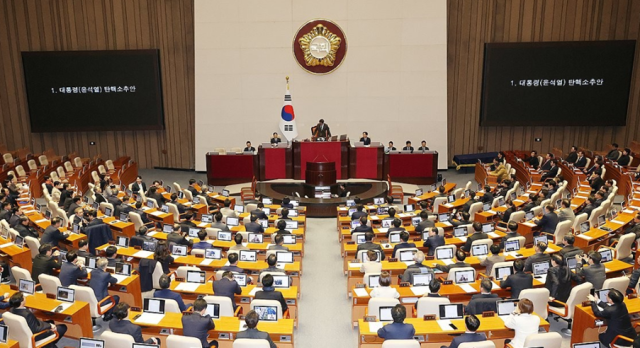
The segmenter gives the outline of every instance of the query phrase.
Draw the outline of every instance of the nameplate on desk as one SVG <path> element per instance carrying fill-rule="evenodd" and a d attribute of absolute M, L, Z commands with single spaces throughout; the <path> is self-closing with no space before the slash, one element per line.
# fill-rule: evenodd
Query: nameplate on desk
<path fill-rule="evenodd" d="M 414 241 L 419 241 L 417 242 L 422 241 L 422 238 L 418 237 L 417 237 L 412 240 Z"/>
<path fill-rule="evenodd" d="M 592 302 L 593 301 L 584 301 L 580 304 L 584 307 L 588 307 L 591 306 Z"/>
<path fill-rule="evenodd" d="M 409 287 L 412 285 L 408 282 L 400 282 L 399 285 L 399 287 Z"/>
<path fill-rule="evenodd" d="M 432 314 L 430 315 L 424 315 L 423 320 L 426 321 L 436 320 L 436 315 L 432 315 Z"/>
<path fill-rule="evenodd" d="M 435 260 L 435 256 L 425 256 L 425 260 Z"/>
<path fill-rule="evenodd" d="M 364 318 L 364 322 L 376 322 L 376 316 L 365 316 Z"/>
<path fill-rule="evenodd" d="M 495 312 L 491 311 L 486 311 L 482 313 L 482 317 L 484 318 L 485 317 L 493 317 L 495 316 Z"/>
<path fill-rule="evenodd" d="M 396 262 L 399 260 L 396 258 L 390 258 L 389 257 L 388 262 Z"/>
<path fill-rule="evenodd" d="M 637 293 L 633 293 L 628 295 L 628 299 L 633 299 L 638 298 L 638 294 Z"/>
<path fill-rule="evenodd" d="M 453 283 L 453 281 L 451 280 L 444 280 L 443 283 L 443 285 L 452 285 Z"/>
<path fill-rule="evenodd" d="M 358 284 L 357 285 L 356 283 L 355 288 L 365 288 L 365 284 L 360 283 Z"/>
<path fill-rule="evenodd" d="M 354 245 L 355 243 L 355 241 L 347 241 L 347 243 L 345 244 L 350 245 Z"/>
<path fill-rule="evenodd" d="M 46 297 L 49 299 L 56 299 L 56 294 L 46 293 Z"/>

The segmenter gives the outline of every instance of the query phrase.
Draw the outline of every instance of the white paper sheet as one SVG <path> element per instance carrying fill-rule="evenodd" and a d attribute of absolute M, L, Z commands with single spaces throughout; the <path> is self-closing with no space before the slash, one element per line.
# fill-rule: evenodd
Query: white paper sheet
<path fill-rule="evenodd" d="M 206 266 L 211 264 L 214 260 L 212 259 L 202 259 L 204 260 L 200 262 L 200 265 Z"/>
<path fill-rule="evenodd" d="M 13 242 L 9 242 L 1 245 L 0 244 L 0 249 L 3 248 L 13 245 L 15 244 Z"/>
<path fill-rule="evenodd" d="M 112 274 L 112 276 L 118 280 L 118 283 L 120 283 L 122 282 L 130 276 L 117 274 Z"/>
<path fill-rule="evenodd" d="M 498 238 L 500 237 L 497 233 L 493 232 L 489 232 L 488 235 L 491 238 Z"/>
<path fill-rule="evenodd" d="M 36 224 L 41 223 L 48 221 L 46 218 L 44 219 L 42 219 L 35 221 Z"/>
<path fill-rule="evenodd" d="M 461 241 L 466 243 L 467 239 L 467 237 L 463 237 L 465 236 L 461 237 L 456 237 L 461 240 Z"/>
<path fill-rule="evenodd" d="M 492 282 L 492 290 L 495 290 L 500 289 L 500 285 L 499 287 L 495 282 Z"/>
<path fill-rule="evenodd" d="M 476 292 L 478 291 L 469 284 L 458 284 L 459 287 L 463 290 L 468 293 Z"/>
<path fill-rule="evenodd" d="M 414 294 L 417 296 L 422 296 L 427 293 L 429 293 L 429 287 L 427 286 L 415 286 L 410 288 L 413 294 Z"/>
<path fill-rule="evenodd" d="M 134 323 L 148 324 L 157 325 L 164 318 L 164 314 L 146 313 L 142 313 L 140 317 L 134 321 L 136 322 Z"/>
<path fill-rule="evenodd" d="M 164 214 L 164 212 L 160 211 L 155 211 L 149 214 L 156 216 L 159 216 Z"/>
<path fill-rule="evenodd" d="M 369 295 L 365 288 L 357 288 L 355 290 L 354 288 L 354 293 L 359 297 L 369 297 Z"/>
<path fill-rule="evenodd" d="M 193 283 L 181 282 L 176 288 L 176 290 L 181 291 L 195 292 L 198 288 L 201 285 L 198 283 Z"/>
<path fill-rule="evenodd" d="M 451 322 L 450 320 L 437 320 L 438 325 L 441 327 L 441 330 L 446 331 L 454 331 L 454 329 L 450 326 Z"/>
<path fill-rule="evenodd" d="M 244 320 L 240 320 L 239 323 L 239 327 L 238 331 L 246 331 L 247 329 L 246 324 Z"/>
<path fill-rule="evenodd" d="M 449 227 L 453 226 L 452 225 L 451 223 L 447 221 L 448 222 L 444 222 L 443 224 Z"/>
<path fill-rule="evenodd" d="M 523 224 L 530 227 L 534 227 L 537 225 L 534 223 L 528 222 L 526 222 L 524 223 Z"/>
<path fill-rule="evenodd" d="M 388 232 L 388 228 L 380 228 L 377 230 L 381 233 L 386 233 Z"/>
<path fill-rule="evenodd" d="M 583 234 L 579 234 L 578 236 L 577 234 L 577 237 L 587 240 L 591 240 L 594 238 Z"/>
<path fill-rule="evenodd" d="M 376 332 L 383 327 L 383 323 L 381 322 L 369 322 L 369 331 L 372 332 Z"/>
<path fill-rule="evenodd" d="M 441 259 L 443 260 L 439 260 L 441 261 L 446 265 L 452 265 L 454 263 L 452 259 Z"/>
<path fill-rule="evenodd" d="M 405 261 L 403 262 L 406 266 L 407 264 L 407 267 L 415 264 L 415 262 L 413 261 Z"/>
<path fill-rule="evenodd" d="M 255 296 L 255 295 L 258 291 L 262 291 L 262 288 L 260 287 L 256 287 L 254 288 L 250 291 L 249 296 Z"/>
<path fill-rule="evenodd" d="M 132 256 L 139 258 L 146 258 L 154 254 L 150 251 L 141 250 L 137 252 Z"/>
<path fill-rule="evenodd" d="M 360 268 L 362 265 L 362 263 L 349 263 L 349 268 L 355 267 Z"/>
<path fill-rule="evenodd" d="M 205 227 L 209 224 L 205 223 L 202 222 L 198 224 L 198 227 Z"/>
<path fill-rule="evenodd" d="M 159 233 L 160 232 L 152 231 L 150 232 L 148 232 L 147 235 L 152 237 Z"/>

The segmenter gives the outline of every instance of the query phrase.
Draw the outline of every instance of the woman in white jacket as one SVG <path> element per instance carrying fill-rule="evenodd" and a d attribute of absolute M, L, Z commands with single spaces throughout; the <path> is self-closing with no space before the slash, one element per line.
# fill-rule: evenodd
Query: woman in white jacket
<path fill-rule="evenodd" d="M 389 272 L 385 271 L 380 274 L 379 283 L 380 286 L 373 289 L 370 294 L 371 298 L 392 298 L 397 299 L 401 296 L 395 288 L 390 287 L 391 281 L 391 277 Z"/>
<path fill-rule="evenodd" d="M 511 340 L 504 341 L 515 348 L 523 348 L 525 340 L 529 335 L 539 333 L 540 317 L 534 314 L 533 313 L 533 302 L 526 298 L 520 300 L 514 312 L 504 319 L 505 326 L 515 330 L 515 337 Z"/>

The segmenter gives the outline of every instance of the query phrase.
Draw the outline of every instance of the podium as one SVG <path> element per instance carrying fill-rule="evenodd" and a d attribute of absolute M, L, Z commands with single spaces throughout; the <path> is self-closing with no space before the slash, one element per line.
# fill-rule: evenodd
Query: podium
<path fill-rule="evenodd" d="M 320 162 L 331 162 L 335 163 L 336 175 L 336 179 L 347 179 L 349 174 L 349 141 L 343 141 L 309 142 L 307 141 L 301 142 L 295 141 L 292 143 L 293 155 L 293 171 L 294 179 L 303 180 L 306 178 L 306 169 L 307 163 Z"/>
<path fill-rule="evenodd" d="M 336 173 L 335 162 L 307 162 L 306 166 L 305 175 L 305 180 L 306 184 L 316 186 L 330 186 L 336 184 Z"/>

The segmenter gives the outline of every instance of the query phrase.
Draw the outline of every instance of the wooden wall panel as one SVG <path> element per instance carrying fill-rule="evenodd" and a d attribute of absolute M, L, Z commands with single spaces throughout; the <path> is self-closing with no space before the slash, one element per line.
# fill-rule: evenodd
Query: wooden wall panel
<path fill-rule="evenodd" d="M 494 42 L 586 41 L 591 40 L 609 40 L 638 39 L 640 34 L 640 1 L 634 0 L 448 0 L 448 103 L 449 155 L 513 149 L 547 151 L 555 147 L 567 150 L 574 144 L 596 150 L 603 150 L 613 141 L 622 145 L 640 139 L 640 75 L 638 67 L 640 47 L 636 48 L 636 57 L 631 87 L 626 127 L 484 127 L 479 127 L 484 44 Z M 541 137 L 543 142 L 534 142 L 534 137 Z"/>
<path fill-rule="evenodd" d="M 0 125 L 0 144 L 4 144 L 10 149 L 28 147 L 36 154 L 52 147 L 59 155 L 77 151 L 83 158 L 101 154 L 105 158 L 114 159 L 126 154 L 139 163 L 140 168 L 161 167 L 194 169 L 194 47 L 193 0 L 93 0 L 89 1 L 69 0 L 0 0 Z M 29 120 L 20 51 L 67 50 L 111 50 L 115 49 L 160 49 L 160 54 L 165 120 L 165 130 L 155 131 L 54 133 L 30 133 Z M 96 146 L 89 146 L 89 141 L 96 141 Z"/>

